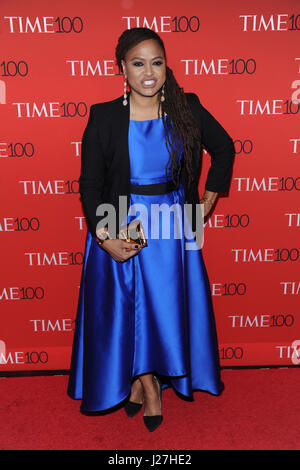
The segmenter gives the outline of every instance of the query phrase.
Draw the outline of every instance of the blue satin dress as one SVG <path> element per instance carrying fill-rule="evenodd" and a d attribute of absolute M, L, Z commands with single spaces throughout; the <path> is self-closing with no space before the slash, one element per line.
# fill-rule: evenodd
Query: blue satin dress
<path fill-rule="evenodd" d="M 184 188 L 181 184 L 179 189 L 165 194 L 155 195 L 130 194 L 131 203 L 137 209 L 139 203 L 148 209 L 147 214 L 142 210 L 133 214 L 130 209 L 123 223 L 139 218 L 145 228 L 148 223 L 148 245 L 124 263 L 116 262 L 104 249 L 99 247 L 88 230 L 87 234 L 73 346 L 68 392 L 72 398 L 81 400 L 81 411 L 91 412 L 108 410 L 124 401 L 130 394 L 132 381 L 135 376 L 152 371 L 158 374 L 163 384 L 162 389 L 172 387 L 183 396 L 193 398 L 193 390 L 203 390 L 215 395 L 220 394 L 224 386 L 220 377 L 218 346 L 209 282 L 201 250 L 185 250 L 184 237 L 176 238 L 175 232 L 184 222 L 178 210 L 170 218 L 170 238 L 162 238 L 161 224 L 151 221 L 151 204 L 184 205 Z M 161 118 L 143 121 L 130 120 L 128 137 L 131 184 L 151 184 L 166 181 L 165 169 L 169 156 L 165 143 L 163 124 Z"/>

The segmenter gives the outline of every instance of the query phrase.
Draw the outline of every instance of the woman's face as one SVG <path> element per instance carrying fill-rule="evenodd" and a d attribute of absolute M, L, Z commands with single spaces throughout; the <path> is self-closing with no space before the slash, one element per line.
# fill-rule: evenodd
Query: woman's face
<path fill-rule="evenodd" d="M 132 48 L 128 51 L 125 57 L 125 61 L 122 60 L 122 64 L 124 76 L 126 77 L 131 89 L 131 92 L 135 92 L 144 97 L 151 97 L 155 96 L 163 85 L 166 79 L 166 63 L 163 51 L 159 44 L 156 40 L 145 40 Z"/>

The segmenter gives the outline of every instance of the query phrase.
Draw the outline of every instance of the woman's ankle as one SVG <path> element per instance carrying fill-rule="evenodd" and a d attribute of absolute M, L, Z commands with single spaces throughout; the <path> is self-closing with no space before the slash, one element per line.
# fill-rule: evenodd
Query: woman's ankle
<path fill-rule="evenodd" d="M 130 399 L 128 400 L 138 403 L 143 403 L 144 399 L 144 394 L 143 387 L 141 382 L 138 377 L 132 384 L 131 391 Z"/>

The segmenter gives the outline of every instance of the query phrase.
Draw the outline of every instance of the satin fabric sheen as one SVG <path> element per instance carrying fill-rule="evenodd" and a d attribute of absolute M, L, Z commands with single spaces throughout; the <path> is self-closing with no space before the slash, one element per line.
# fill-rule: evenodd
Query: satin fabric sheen
<path fill-rule="evenodd" d="M 68 393 L 72 398 L 81 400 L 81 411 L 102 411 L 114 407 L 127 398 L 130 393 L 132 380 L 135 376 L 153 371 L 160 375 L 164 389 L 170 387 L 186 397 L 193 397 L 193 390 L 203 390 L 216 395 L 220 394 L 224 386 L 220 377 L 218 347 L 210 287 L 201 250 L 185 250 L 185 237 L 175 238 L 176 231 L 182 229 L 184 217 L 179 209 L 184 203 L 184 189 L 182 185 L 178 189 L 166 194 L 156 195 L 130 195 L 131 206 L 124 223 L 139 218 L 147 230 L 148 246 L 125 262 L 118 263 L 103 249 L 99 247 L 89 231 L 87 233 L 74 337 Z M 165 174 L 165 169 L 169 156 L 165 143 L 163 124 L 161 119 L 143 121 L 130 120 L 128 139 L 130 159 L 131 184 L 146 184 L 159 183 L 171 178 L 171 173 Z M 162 219 L 151 220 L 151 204 L 164 204 L 171 206 L 176 203 L 174 214 L 170 218 L 170 239 L 162 239 Z M 132 212 L 132 207 L 141 208 L 140 212 Z"/>

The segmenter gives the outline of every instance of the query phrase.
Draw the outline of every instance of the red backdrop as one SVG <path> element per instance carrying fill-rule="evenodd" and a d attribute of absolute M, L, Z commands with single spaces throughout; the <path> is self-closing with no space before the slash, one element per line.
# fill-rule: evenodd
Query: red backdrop
<path fill-rule="evenodd" d="M 73 1 L 1 0 L 0 112 L 1 118 L 0 157 L 1 171 L 0 247 L 1 255 L 0 300 L 0 371 L 65 369 L 69 367 L 86 231 L 86 227 L 78 192 L 81 140 L 91 104 L 112 99 L 123 94 L 123 82 L 114 63 L 114 51 L 117 39 L 124 29 L 139 26 L 148 26 L 160 33 L 166 45 L 168 63 L 184 91 L 197 93 L 202 103 L 223 125 L 235 141 L 236 157 L 229 197 L 221 197 L 205 228 L 204 255 L 213 295 L 222 366 L 281 365 L 299 364 L 300 358 L 299 301 L 299 248 L 300 212 L 299 206 L 300 114 L 300 10 L 298 1 L 219 1 L 201 2 L 194 0 L 141 2 L 134 0 L 112 1 Z M 205 154 L 198 192 L 203 191 L 210 160 L 209 154 Z"/>

